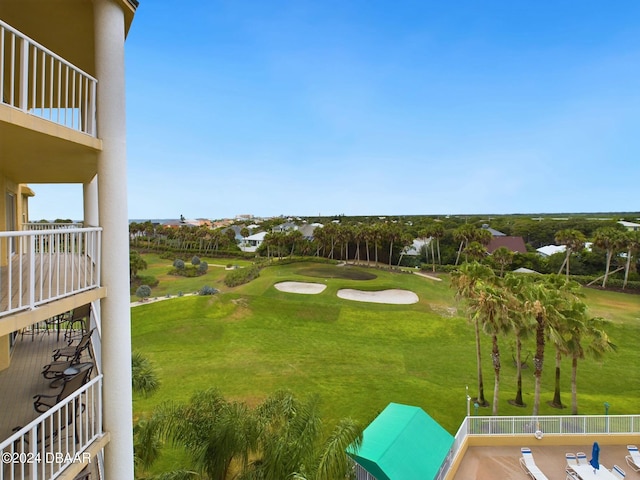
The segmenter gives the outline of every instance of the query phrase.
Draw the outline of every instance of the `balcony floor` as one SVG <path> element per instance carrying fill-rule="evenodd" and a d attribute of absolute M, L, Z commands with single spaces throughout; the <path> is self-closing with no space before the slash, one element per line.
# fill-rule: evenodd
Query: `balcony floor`
<path fill-rule="evenodd" d="M 536 464 L 549 480 L 565 480 L 567 476 L 565 453 L 571 453 L 584 452 L 590 460 L 592 445 L 568 445 L 536 446 L 533 438 L 528 441 L 514 439 L 518 444 L 513 446 L 469 447 L 453 480 L 492 480 L 496 479 L 505 480 L 525 480 L 530 478 L 520 466 L 519 461 L 521 457 L 520 447 L 530 447 Z M 600 445 L 600 456 L 601 468 L 605 467 L 610 470 L 615 463 L 627 472 L 627 478 L 634 476 L 640 477 L 628 468 L 624 458 L 628 453 L 626 445 Z"/>
<path fill-rule="evenodd" d="M 0 372 L 0 423 L 0 439 L 5 439 L 12 434 L 12 429 L 17 426 L 25 426 L 39 415 L 33 408 L 33 396 L 37 394 L 53 394 L 58 391 L 50 387 L 51 380 L 45 379 L 41 374 L 43 366 L 51 363 L 53 349 L 66 346 L 62 332 L 58 341 L 55 330 L 48 333 L 44 331 L 35 335 L 24 335 L 18 334 L 16 341 L 9 368 Z"/>

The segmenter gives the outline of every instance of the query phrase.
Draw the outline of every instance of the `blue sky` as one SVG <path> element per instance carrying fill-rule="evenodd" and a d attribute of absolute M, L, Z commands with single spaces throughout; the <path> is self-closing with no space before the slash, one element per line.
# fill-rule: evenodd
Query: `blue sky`
<path fill-rule="evenodd" d="M 597 1 L 498 1 L 268 0 L 195 0 L 187 2 L 143 0 L 127 39 L 127 103 L 129 218 L 223 218 L 245 213 L 257 215 L 327 215 L 582 212 L 638 211 L 640 165 L 640 2 L 631 0 L 607 4 Z M 46 201 L 46 190 L 32 201 L 32 217 L 70 216 L 52 211 L 56 203 Z M 75 216 L 82 217 L 80 200 Z"/>

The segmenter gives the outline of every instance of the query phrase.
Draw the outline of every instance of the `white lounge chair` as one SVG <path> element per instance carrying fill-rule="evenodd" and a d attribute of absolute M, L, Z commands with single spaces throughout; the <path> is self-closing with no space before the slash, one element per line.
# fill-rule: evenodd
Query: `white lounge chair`
<path fill-rule="evenodd" d="M 545 474 L 539 469 L 535 463 L 531 450 L 527 447 L 522 447 L 521 450 L 522 457 L 520 459 L 520 464 L 523 469 L 532 479 L 537 480 L 548 480 Z"/>
<path fill-rule="evenodd" d="M 630 454 L 626 456 L 625 459 L 630 468 L 636 472 L 640 472 L 640 454 L 637 446 L 633 445 L 627 445 L 627 448 Z"/>
<path fill-rule="evenodd" d="M 611 472 L 616 478 L 621 480 L 624 479 L 626 474 L 625 473 L 618 465 L 614 465 L 611 471 Z"/>
<path fill-rule="evenodd" d="M 581 465 L 587 465 L 589 464 L 586 454 L 583 452 L 578 452 L 576 455 L 578 464 Z"/>
<path fill-rule="evenodd" d="M 570 466 L 578 465 L 576 454 L 570 453 L 566 453 L 566 457 L 567 465 Z"/>

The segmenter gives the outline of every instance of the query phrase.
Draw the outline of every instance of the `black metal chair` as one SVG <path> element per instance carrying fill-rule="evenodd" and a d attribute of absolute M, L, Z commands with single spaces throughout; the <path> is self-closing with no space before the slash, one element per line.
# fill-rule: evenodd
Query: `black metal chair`
<path fill-rule="evenodd" d="M 71 342 L 75 338 L 81 335 L 88 330 L 91 312 L 91 302 L 71 310 L 71 314 L 67 316 L 67 326 L 64 337 Z"/>
<path fill-rule="evenodd" d="M 90 346 L 91 346 L 91 336 L 96 328 L 93 328 L 87 332 L 86 331 L 76 345 L 72 345 L 54 350 L 52 356 L 54 361 L 58 361 L 61 357 L 66 360 L 79 359 L 84 351 L 88 352 L 90 357 L 92 357 Z"/>

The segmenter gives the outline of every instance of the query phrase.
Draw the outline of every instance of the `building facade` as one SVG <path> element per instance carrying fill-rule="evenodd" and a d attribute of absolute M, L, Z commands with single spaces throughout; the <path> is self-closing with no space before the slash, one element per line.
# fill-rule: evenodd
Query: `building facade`
<path fill-rule="evenodd" d="M 33 335 L 48 329 L 52 319 L 61 319 L 83 305 L 91 304 L 90 322 L 92 375 L 81 388 L 65 398 L 58 397 L 44 413 L 34 412 L 33 418 L 21 419 L 16 431 L 4 431 L 0 440 L 0 453 L 15 460 L 1 465 L 0 478 L 72 479 L 91 466 L 91 478 L 133 479 L 133 464 L 127 191 L 124 52 L 125 40 L 137 7 L 137 0 L 1 0 L 0 5 L 0 189 L 0 331 L 0 382 L 16 364 L 16 345 L 27 331 Z M 37 184 L 82 184 L 84 217 L 80 224 L 36 224 L 29 222 L 28 199 L 38 192 Z M 31 372 L 27 366 L 20 374 L 20 382 L 3 386 L 3 408 L 8 411 L 34 401 L 8 392 L 32 374 L 40 378 L 41 365 Z M 56 388 L 44 393 L 55 395 Z"/>

